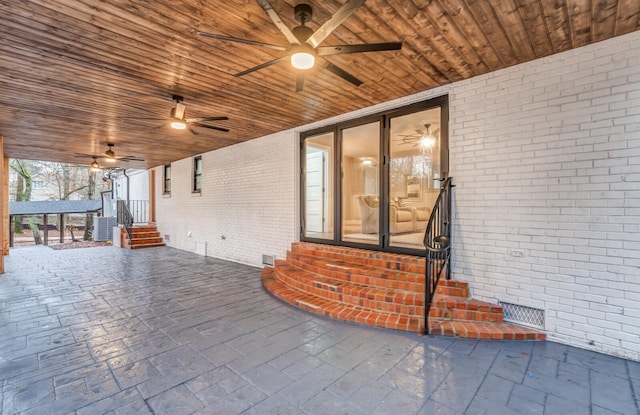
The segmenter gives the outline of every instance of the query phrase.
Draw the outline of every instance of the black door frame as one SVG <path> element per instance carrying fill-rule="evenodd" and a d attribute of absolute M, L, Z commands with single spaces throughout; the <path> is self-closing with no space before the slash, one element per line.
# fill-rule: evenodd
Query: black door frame
<path fill-rule="evenodd" d="M 440 117 L 440 160 L 441 168 L 440 173 L 442 180 L 449 176 L 449 132 L 448 128 L 449 118 L 448 96 L 444 95 L 402 107 L 373 114 L 306 131 L 300 133 L 300 230 L 299 237 L 301 241 L 371 250 L 414 255 L 422 255 L 425 250 L 389 246 L 389 199 L 390 123 L 392 118 L 439 107 L 441 108 Z M 380 201 L 379 240 L 378 244 L 367 244 L 341 241 L 342 219 L 342 130 L 367 124 L 380 121 L 380 167 L 378 174 Z M 306 161 L 305 146 L 305 140 L 312 137 L 329 133 L 333 133 L 333 155 L 334 160 L 332 176 L 333 180 L 333 239 L 312 238 L 305 236 L 305 165 Z"/>

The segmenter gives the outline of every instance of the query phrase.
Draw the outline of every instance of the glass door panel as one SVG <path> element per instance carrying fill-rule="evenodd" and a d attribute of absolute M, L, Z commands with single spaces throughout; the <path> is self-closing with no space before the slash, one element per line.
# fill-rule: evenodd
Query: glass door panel
<path fill-rule="evenodd" d="M 334 164 L 333 160 L 334 150 L 334 133 L 326 133 L 304 139 L 305 170 L 303 180 L 304 206 L 304 224 L 303 228 L 304 236 L 309 238 L 334 239 L 333 200 L 334 202 L 333 177 Z"/>
<path fill-rule="evenodd" d="M 342 191 L 341 216 L 341 240 L 348 242 L 379 245 L 380 241 L 380 187 L 379 183 L 380 149 L 380 122 L 376 122 L 342 130 L 341 151 L 342 156 L 341 163 L 342 176 L 341 187 Z"/>
<path fill-rule="evenodd" d="M 408 248 L 423 249 L 422 241 L 431 210 L 439 193 L 440 153 L 441 142 L 440 136 L 441 110 L 439 107 L 391 118 L 389 136 L 390 142 L 389 189 L 390 208 L 389 213 L 389 246 Z"/>

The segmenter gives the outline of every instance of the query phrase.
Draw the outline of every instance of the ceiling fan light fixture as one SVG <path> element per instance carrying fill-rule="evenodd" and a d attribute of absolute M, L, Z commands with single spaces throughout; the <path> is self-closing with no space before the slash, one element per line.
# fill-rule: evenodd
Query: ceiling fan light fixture
<path fill-rule="evenodd" d="M 97 160 L 95 158 L 92 163 L 90 165 L 90 171 L 93 172 L 99 172 L 101 169 L 99 164 Z"/>
<path fill-rule="evenodd" d="M 291 63 L 293 67 L 300 70 L 304 70 L 309 69 L 313 67 L 315 63 L 315 54 L 313 48 L 307 45 L 298 45 L 292 49 L 291 59 Z"/>
<path fill-rule="evenodd" d="M 178 119 L 174 119 L 175 120 L 172 120 L 170 126 L 174 129 L 182 130 L 186 129 L 187 125 L 185 121 Z"/>

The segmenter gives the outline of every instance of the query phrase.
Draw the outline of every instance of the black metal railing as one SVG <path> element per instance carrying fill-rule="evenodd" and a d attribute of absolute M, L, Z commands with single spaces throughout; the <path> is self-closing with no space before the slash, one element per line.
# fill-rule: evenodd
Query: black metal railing
<path fill-rule="evenodd" d="M 134 221 L 133 217 L 127 205 L 126 201 L 122 200 L 117 200 L 117 220 L 118 224 L 123 226 L 127 233 L 129 240 L 131 240 L 131 232 Z"/>
<path fill-rule="evenodd" d="M 133 219 L 133 223 L 149 223 L 149 200 L 128 200 L 128 207 Z"/>
<path fill-rule="evenodd" d="M 452 182 L 452 178 L 448 178 L 444 181 L 439 195 L 435 203 L 426 228 L 423 242 L 426 249 L 425 274 L 424 329 L 424 333 L 428 335 L 429 329 L 429 314 L 433 298 L 440 279 L 444 275 L 446 279 L 450 279 L 451 235 L 451 209 L 452 199 L 451 190 L 453 186 Z"/>

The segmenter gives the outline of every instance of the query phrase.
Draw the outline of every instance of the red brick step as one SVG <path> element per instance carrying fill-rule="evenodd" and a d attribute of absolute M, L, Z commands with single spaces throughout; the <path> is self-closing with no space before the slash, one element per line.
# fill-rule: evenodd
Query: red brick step
<path fill-rule="evenodd" d="M 424 329 L 424 258 L 336 246 L 296 242 L 286 257 L 286 261 L 277 260 L 273 268 L 267 267 L 263 270 L 262 283 L 267 290 L 284 301 L 317 314 L 341 320 L 374 326 L 423 333 Z M 466 282 L 442 279 L 438 284 L 429 314 L 429 334 L 480 339 L 537 340 L 546 339 L 543 332 L 503 321 L 502 306 L 469 298 L 469 288 Z"/>

